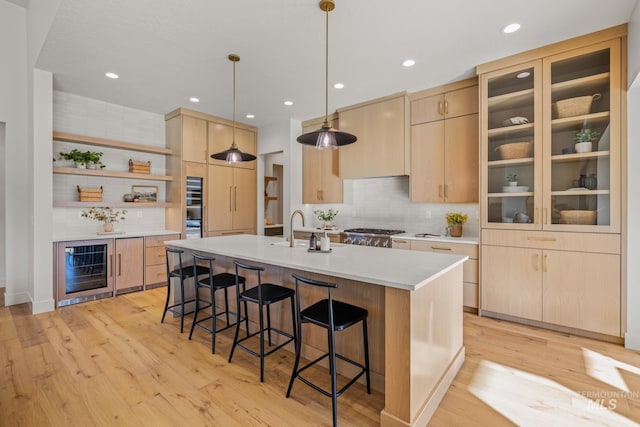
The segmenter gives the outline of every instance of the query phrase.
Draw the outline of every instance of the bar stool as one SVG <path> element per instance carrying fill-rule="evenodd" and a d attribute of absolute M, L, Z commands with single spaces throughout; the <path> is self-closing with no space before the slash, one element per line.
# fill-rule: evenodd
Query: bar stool
<path fill-rule="evenodd" d="M 182 266 L 182 258 L 183 250 L 171 248 L 166 248 L 166 260 L 167 282 L 167 293 L 164 310 L 161 321 L 163 324 L 167 311 L 171 312 L 180 316 L 180 332 L 183 333 L 184 317 L 185 313 L 184 309 L 184 305 L 195 301 L 195 298 L 185 301 L 184 296 L 184 280 L 187 279 L 205 274 L 209 274 L 209 268 L 202 266 Z M 180 286 L 180 302 L 169 306 L 171 278 L 178 278 Z M 177 255 L 179 263 L 177 268 L 171 269 L 169 260 L 172 255 Z"/>
<path fill-rule="evenodd" d="M 194 275 L 197 274 L 198 261 L 204 262 L 208 264 L 208 273 L 206 277 L 195 280 L 195 311 L 189 335 L 190 341 L 196 326 L 206 331 L 212 335 L 212 354 L 215 354 L 216 333 L 221 332 L 235 325 L 238 320 L 238 316 L 236 312 L 230 312 L 229 308 L 227 288 L 235 285 L 237 277 L 233 274 L 224 272 L 217 274 L 213 274 L 214 271 L 213 264 L 216 258 L 212 257 L 204 256 L 193 254 L 193 261 Z M 224 291 L 225 311 L 216 314 L 215 292 L 220 290 Z M 217 317 L 223 315 L 226 317 L 226 326 L 217 329 L 216 326 Z M 200 296 L 200 288 L 209 289 L 209 300 L 203 300 Z M 211 315 L 198 320 L 198 314 L 211 306 Z M 230 324 L 229 313 L 236 315 L 236 323 Z M 245 278 L 241 276 L 237 278 L 239 283 L 245 286 Z M 202 323 L 211 320 L 211 328 L 209 328 Z M 204 307 L 200 304 L 204 302 Z"/>
<path fill-rule="evenodd" d="M 306 384 L 325 395 L 332 398 L 333 420 L 333 425 L 337 426 L 337 398 L 364 374 L 366 375 L 367 394 L 370 393 L 369 352 L 368 348 L 367 325 L 368 310 L 343 302 L 332 300 L 332 289 L 337 288 L 337 284 L 309 279 L 293 274 L 296 281 L 296 303 L 297 325 L 298 329 L 296 347 L 296 356 L 293 370 L 286 396 L 289 397 L 295 378 L 299 379 Z M 310 323 L 327 329 L 328 335 L 328 352 L 300 368 L 299 364 L 301 355 L 302 323 Z M 361 321 L 363 326 L 365 360 L 364 365 L 335 352 L 335 341 L 334 332 L 343 330 Z M 329 367 L 331 378 L 331 392 L 327 391 L 303 377 L 300 373 L 327 357 L 329 358 Z M 317 302 L 303 310 L 301 308 L 299 282 L 313 286 L 326 288 L 328 292 L 328 298 Z M 340 359 L 360 368 L 360 372 L 338 391 L 337 388 L 336 358 Z"/>
<path fill-rule="evenodd" d="M 238 347 L 252 355 L 260 358 L 260 381 L 264 382 L 264 358 L 292 341 L 296 342 L 295 310 L 294 297 L 295 292 L 291 289 L 275 284 L 261 282 L 261 272 L 265 270 L 264 267 L 253 266 L 234 261 L 236 268 L 236 283 L 237 311 L 239 316 L 236 323 L 236 330 L 234 340 L 229 358 L 229 363 L 231 363 L 235 348 Z M 275 303 L 283 300 L 289 298 L 291 303 L 292 327 L 293 335 L 271 326 L 270 313 L 270 306 Z M 239 286 L 240 280 L 239 272 L 241 269 L 257 272 L 257 286 L 250 289 L 241 291 Z M 259 316 L 259 331 L 249 334 L 249 327 L 247 305 L 248 302 L 258 304 Z M 268 337 L 268 346 L 272 345 L 271 333 L 272 331 L 289 339 L 265 353 L 264 342 L 264 333 L 266 330 Z M 260 352 L 257 353 L 241 343 L 259 334 L 260 342 Z M 243 319 L 245 322 L 247 336 L 241 339 L 238 339 L 240 328 L 240 324 Z M 263 312 L 263 306 L 267 306 L 267 328 L 264 327 Z M 240 303 L 244 302 L 245 312 L 244 318 L 240 314 Z"/>

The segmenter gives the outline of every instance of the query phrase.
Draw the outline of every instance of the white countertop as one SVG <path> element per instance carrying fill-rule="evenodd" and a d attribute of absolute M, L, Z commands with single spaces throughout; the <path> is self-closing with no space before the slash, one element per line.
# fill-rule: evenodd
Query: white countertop
<path fill-rule="evenodd" d="M 140 232 L 134 231 L 118 232 L 107 234 L 88 233 L 80 234 L 56 233 L 53 237 L 53 242 L 88 240 L 101 239 L 116 239 L 131 238 L 149 236 L 154 236 L 174 234 L 180 234 L 180 231 L 162 230 L 158 230 L 156 231 L 148 231 Z"/>
<path fill-rule="evenodd" d="M 468 256 L 385 248 L 369 247 L 354 245 L 332 244 L 332 253 L 307 253 L 306 241 L 296 240 L 296 247 L 290 248 L 284 238 L 252 235 L 234 235 L 199 239 L 167 241 L 166 245 L 207 253 L 316 273 L 408 290 L 416 290 L 468 259 Z"/>
<path fill-rule="evenodd" d="M 460 237 L 440 236 L 416 237 L 414 233 L 402 233 L 402 234 L 391 235 L 392 239 L 413 240 L 421 240 L 438 242 L 449 243 L 456 243 L 478 245 L 479 243 L 479 237 L 465 236 Z"/>

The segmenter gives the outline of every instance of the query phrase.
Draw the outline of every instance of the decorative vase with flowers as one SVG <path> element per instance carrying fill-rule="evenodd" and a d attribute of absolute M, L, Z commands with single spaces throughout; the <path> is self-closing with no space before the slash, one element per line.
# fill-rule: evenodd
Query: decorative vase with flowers
<path fill-rule="evenodd" d="M 103 231 L 106 233 L 113 232 L 113 224 L 126 219 L 127 210 L 115 210 L 110 207 L 92 207 L 87 211 L 82 210 L 82 217 L 99 221 L 103 223 Z"/>
<path fill-rule="evenodd" d="M 331 223 L 333 219 L 338 215 L 338 211 L 331 208 L 326 211 L 322 210 L 315 210 L 314 213 L 321 222 L 322 220 L 322 229 L 332 229 L 335 227 Z"/>
<path fill-rule="evenodd" d="M 448 212 L 445 216 L 450 232 L 451 237 L 462 237 L 463 227 L 464 223 L 466 223 L 469 215 L 462 213 Z"/>

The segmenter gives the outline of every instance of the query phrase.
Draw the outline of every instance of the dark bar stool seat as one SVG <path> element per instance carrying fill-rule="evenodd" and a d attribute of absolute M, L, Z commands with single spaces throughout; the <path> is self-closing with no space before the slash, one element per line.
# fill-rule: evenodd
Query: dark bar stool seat
<path fill-rule="evenodd" d="M 224 272 L 223 273 L 213 274 L 214 270 L 213 265 L 215 257 L 202 256 L 193 254 L 193 268 L 197 269 L 198 265 L 198 261 L 208 263 L 208 273 L 205 277 L 195 280 L 195 311 L 189 337 L 191 339 L 196 326 L 206 331 L 212 335 L 212 354 L 215 354 L 216 333 L 221 332 L 235 325 L 238 320 L 238 316 L 236 312 L 231 312 L 229 308 L 227 288 L 234 286 L 236 282 L 236 275 Z M 224 291 L 225 311 L 218 313 L 216 311 L 215 296 L 216 291 Z M 226 325 L 216 329 L 217 317 L 224 315 L 226 318 Z M 198 320 L 198 316 L 203 309 L 211 308 L 211 315 Z M 203 287 L 209 290 L 209 300 L 202 299 L 200 295 L 200 291 Z M 245 278 L 239 275 L 238 280 L 239 284 L 245 285 Z M 236 318 L 234 323 L 230 323 L 229 314 L 233 314 Z M 211 328 L 207 327 L 204 323 L 211 320 Z M 195 276 L 198 271 L 194 271 Z"/>
<path fill-rule="evenodd" d="M 299 379 L 306 384 L 325 395 L 332 398 L 333 420 L 333 425 L 337 426 L 337 398 L 364 374 L 366 375 L 367 394 L 370 392 L 369 352 L 368 347 L 367 324 L 368 311 L 360 307 L 334 300 L 332 296 L 332 290 L 337 288 L 337 284 L 309 279 L 293 274 L 296 282 L 296 309 L 298 330 L 297 335 L 295 363 L 286 396 L 289 397 L 295 378 Z M 299 364 L 301 355 L 302 323 L 310 323 L 327 329 L 328 337 L 328 352 L 300 368 Z M 365 358 L 364 365 L 335 352 L 335 331 L 342 331 L 362 321 L 364 340 L 364 352 Z M 302 376 L 302 372 L 327 357 L 329 358 L 329 364 L 331 379 L 331 392 L 323 389 Z M 313 286 L 327 288 L 328 298 L 315 303 L 305 309 L 301 309 L 299 282 Z M 338 391 L 337 387 L 336 357 L 361 369 L 347 384 Z"/>
<path fill-rule="evenodd" d="M 228 362 L 231 363 L 236 346 L 260 359 L 260 381 L 264 382 L 264 358 L 292 341 L 296 342 L 295 309 L 294 297 L 295 292 L 291 289 L 275 284 L 261 282 L 261 272 L 265 270 L 264 268 L 241 263 L 234 261 L 236 268 L 236 290 L 238 319 L 236 323 L 236 331 Z M 289 298 L 291 303 L 292 329 L 293 335 L 271 326 L 270 305 Z M 241 269 L 257 272 L 257 286 L 240 292 L 240 276 L 239 272 Z M 249 333 L 249 324 L 247 306 L 248 302 L 258 304 L 259 316 L 259 330 L 253 333 Z M 289 339 L 265 352 L 264 334 L 266 330 L 268 337 L 268 345 L 272 347 L 272 331 Z M 245 341 L 259 334 L 260 352 L 256 352 L 242 344 Z M 247 336 L 238 340 L 241 320 L 245 321 Z M 240 303 L 244 303 L 245 311 L 244 317 L 240 315 Z M 264 327 L 264 309 L 265 305 L 267 314 L 267 328 Z"/>
<path fill-rule="evenodd" d="M 194 302 L 196 298 L 185 301 L 184 292 L 184 281 L 187 279 L 197 277 L 201 275 L 208 274 L 210 270 L 206 267 L 202 266 L 183 266 L 182 258 L 183 250 L 171 248 L 166 248 L 167 292 L 165 305 L 161 321 L 163 324 L 167 311 L 171 312 L 180 316 L 180 332 L 183 332 L 185 310 L 184 308 L 185 304 Z M 179 280 L 180 292 L 180 302 L 170 306 L 169 303 L 172 278 L 176 278 Z M 177 268 L 172 269 L 170 265 L 170 258 L 177 254 L 179 263 Z"/>

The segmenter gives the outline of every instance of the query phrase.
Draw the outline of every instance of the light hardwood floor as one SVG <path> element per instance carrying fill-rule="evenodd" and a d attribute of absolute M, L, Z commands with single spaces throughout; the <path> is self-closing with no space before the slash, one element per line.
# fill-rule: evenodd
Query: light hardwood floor
<path fill-rule="evenodd" d="M 163 324 L 159 324 L 165 289 L 158 289 L 62 308 L 55 312 L 31 316 L 27 305 L 0 308 L 0 426 L 175 425 L 231 425 L 310 426 L 331 425 L 330 400 L 297 381 L 289 400 L 284 397 L 293 361 L 292 353 L 280 351 L 267 358 L 264 384 L 258 382 L 258 360 L 241 351 L 235 352 L 233 364 L 227 362 L 233 330 L 220 333 L 215 355 L 211 355 L 208 337 L 203 331 L 195 331 L 193 341 L 189 341 L 187 332 L 179 334 L 177 319 L 170 318 Z M 432 419 L 432 426 L 571 425 L 636 425 L 640 420 L 640 354 L 616 345 L 475 316 L 464 313 L 466 361 Z M 377 425 L 385 397 L 377 392 L 367 395 L 363 385 L 357 384 L 339 398 L 339 425 L 360 426 Z M 615 410 L 597 408 L 595 399 L 604 398 L 604 406 L 615 404 Z"/>

